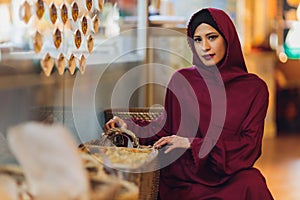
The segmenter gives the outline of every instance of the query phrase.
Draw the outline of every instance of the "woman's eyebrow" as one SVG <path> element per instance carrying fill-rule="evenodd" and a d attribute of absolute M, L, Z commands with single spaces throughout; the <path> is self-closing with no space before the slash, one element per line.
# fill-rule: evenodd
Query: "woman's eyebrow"
<path fill-rule="evenodd" d="M 218 32 L 213 31 L 208 33 L 204 36 L 216 35 L 219 35 Z"/>
<path fill-rule="evenodd" d="M 217 32 L 213 31 L 212 32 L 206 33 L 205 36 L 213 35 L 217 35 L 215 34 L 219 35 Z M 201 37 L 200 35 L 194 35 L 194 37 L 192 38 Z"/>

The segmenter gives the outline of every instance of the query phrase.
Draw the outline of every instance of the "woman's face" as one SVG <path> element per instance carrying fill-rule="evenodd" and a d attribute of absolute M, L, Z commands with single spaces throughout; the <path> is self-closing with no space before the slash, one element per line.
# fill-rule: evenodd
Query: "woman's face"
<path fill-rule="evenodd" d="M 218 64 L 223 58 L 225 56 L 226 50 L 226 43 L 224 39 L 220 33 L 215 29 L 211 26 L 205 23 L 201 23 L 196 29 L 194 33 L 193 39 L 194 41 L 194 45 L 197 55 L 204 65 L 209 66 L 214 66 Z"/>

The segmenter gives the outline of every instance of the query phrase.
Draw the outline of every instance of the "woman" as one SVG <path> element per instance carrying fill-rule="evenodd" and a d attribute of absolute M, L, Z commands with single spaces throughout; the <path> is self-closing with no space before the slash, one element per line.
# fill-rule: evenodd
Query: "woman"
<path fill-rule="evenodd" d="M 123 127 L 127 127 L 137 133 L 143 143 L 150 143 L 155 141 L 154 147 L 167 149 L 163 152 L 167 155 L 180 150 L 185 150 L 179 157 L 161 170 L 160 189 L 160 199 L 188 199 L 261 200 L 268 200 L 273 198 L 267 187 L 265 180 L 259 170 L 252 167 L 261 154 L 264 121 L 268 105 L 268 90 L 266 84 L 256 75 L 248 73 L 246 67 L 237 33 L 233 24 L 228 15 L 221 10 L 212 8 L 200 10 L 191 17 L 187 29 L 188 42 L 193 54 L 193 66 L 179 70 L 174 73 L 168 85 L 165 102 L 166 120 L 162 129 L 152 137 L 145 137 L 146 133 L 150 134 L 154 126 L 139 132 L 139 127 L 115 117 L 106 124 L 106 128 L 114 127 L 116 123 Z"/>

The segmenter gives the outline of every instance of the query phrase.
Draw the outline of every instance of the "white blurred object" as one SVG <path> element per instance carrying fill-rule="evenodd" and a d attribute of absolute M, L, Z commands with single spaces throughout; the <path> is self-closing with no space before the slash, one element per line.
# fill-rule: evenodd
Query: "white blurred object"
<path fill-rule="evenodd" d="M 14 179 L 8 175 L 2 174 L 0 176 L 0 196 L 1 200 L 18 200 L 18 190 L 17 185 Z"/>
<path fill-rule="evenodd" d="M 170 16 L 174 15 L 174 9 L 173 2 L 169 0 L 161 0 L 160 9 L 160 15 L 164 15 L 168 16 L 172 15 Z"/>
<path fill-rule="evenodd" d="M 105 36 L 109 38 L 109 37 L 113 37 L 119 35 L 120 31 L 119 20 L 119 10 L 116 3 L 111 7 L 106 7 L 109 9 L 106 17 L 106 21 L 104 22 L 105 30 Z"/>
<path fill-rule="evenodd" d="M 47 125 L 34 122 L 24 124 L 8 129 L 8 139 L 9 145 L 23 169 L 30 193 L 33 195 L 35 200 L 71 200 L 76 199 L 81 200 L 85 200 L 89 199 L 89 187 L 87 175 L 82 162 L 77 151 L 77 146 L 68 129 L 67 129 L 60 125 Z"/>
<path fill-rule="evenodd" d="M 10 5 L 8 4 L 0 4 L 1 20 L 0 37 L 0 42 L 5 42 L 10 40 L 11 21 L 10 18 Z"/>
<path fill-rule="evenodd" d="M 300 48 L 300 16 L 300 2 L 297 9 L 297 21 L 294 21 L 291 23 L 292 25 L 286 37 L 286 45 L 290 48 Z"/>
<path fill-rule="evenodd" d="M 285 40 L 286 44 L 289 48 L 300 48 L 300 23 L 299 21 L 295 21 L 292 23 L 292 27 L 289 30 Z"/>
<path fill-rule="evenodd" d="M 278 37 L 277 33 L 271 33 L 269 37 L 269 41 L 270 47 L 274 50 L 276 50 L 278 47 Z"/>

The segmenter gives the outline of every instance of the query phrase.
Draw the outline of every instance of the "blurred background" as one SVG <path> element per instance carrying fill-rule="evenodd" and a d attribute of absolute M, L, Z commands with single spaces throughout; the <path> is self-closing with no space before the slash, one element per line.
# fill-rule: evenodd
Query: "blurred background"
<path fill-rule="evenodd" d="M 255 73 L 267 83 L 270 94 L 270 103 L 266 117 L 263 155 L 257 165 L 264 173 L 275 199 L 300 199 L 300 192 L 296 189 L 300 184 L 300 82 L 300 6 L 300 0 L 185 0 L 103 0 L 91 1 L 91 10 L 87 9 L 84 0 L 0 0 L 1 25 L 0 34 L 0 107 L 0 132 L 5 136 L 8 127 L 24 122 L 34 120 L 50 123 L 61 123 L 72 130 L 75 139 L 80 143 L 98 137 L 105 121 L 103 112 L 112 107 L 111 102 L 112 93 L 119 79 L 136 66 L 147 65 L 132 82 L 138 85 L 144 79 L 149 83 L 138 87 L 131 96 L 129 102 L 129 107 L 150 107 L 154 105 L 163 105 L 165 87 L 151 83 L 158 74 L 168 78 L 172 74 L 162 68 L 153 68 L 153 63 L 168 66 L 174 69 L 191 66 L 191 55 L 185 39 L 186 24 L 192 13 L 204 7 L 215 7 L 225 10 L 235 23 L 240 39 L 249 72 Z M 81 30 L 81 47 L 74 47 L 74 31 Z M 58 56 L 61 52 L 65 57 L 63 74 L 58 71 Z M 61 33 L 62 43 L 58 48 L 53 45 L 60 38 L 53 35 L 57 27 Z M 67 21 L 63 22 L 61 11 L 64 3 L 68 10 Z M 88 34 L 84 35 L 82 22 L 84 15 L 87 19 Z M 120 99 L 127 95 L 126 86 L 117 93 Z M 51 22 L 55 12 L 50 9 L 53 3 L 56 7 L 57 21 Z M 78 6 L 78 20 L 74 19 L 74 1 Z M 3 153 L 1 162 L 13 162 L 14 161 Z M 50 61 L 45 61 L 45 56 L 48 52 L 51 57 Z M 70 60 L 73 53 L 76 62 L 72 65 Z M 93 38 L 93 43 L 88 43 L 89 33 Z M 87 44 L 93 44 L 93 50 L 89 51 Z M 87 59 L 80 63 L 82 54 Z M 41 42 L 37 37 L 37 32 L 41 34 Z M 75 66 L 75 73 L 69 66 Z M 43 12 L 42 16 L 38 17 L 38 12 Z M 36 49 L 36 44 L 40 44 L 40 49 Z M 99 21 L 95 22 L 95 16 Z"/>

